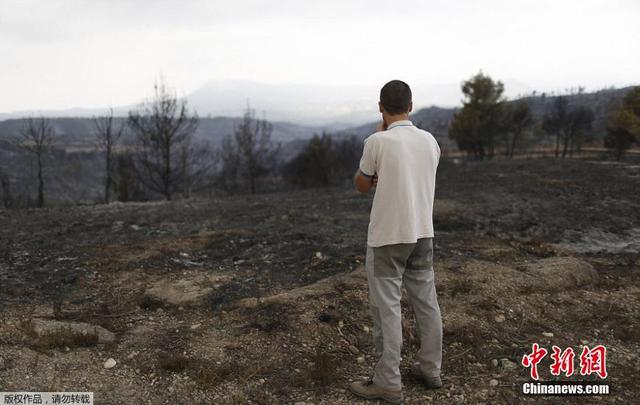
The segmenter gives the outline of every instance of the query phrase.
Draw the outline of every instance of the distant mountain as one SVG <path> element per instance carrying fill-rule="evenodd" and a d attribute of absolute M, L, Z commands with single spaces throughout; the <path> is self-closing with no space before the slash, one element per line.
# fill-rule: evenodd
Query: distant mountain
<path fill-rule="evenodd" d="M 240 117 L 249 104 L 259 114 L 273 121 L 287 121 L 303 125 L 322 126 L 336 131 L 374 120 L 377 115 L 378 85 L 309 85 L 287 84 L 268 84 L 249 81 L 210 81 L 186 96 L 190 108 L 195 109 L 201 117 Z M 431 105 L 446 106 L 455 106 L 460 104 L 461 95 L 459 83 L 449 83 L 433 85 L 412 84 L 416 108 Z M 25 117 L 31 115 L 42 115 L 52 117 L 79 117 L 83 118 L 104 114 L 107 108 L 75 108 L 64 110 L 44 110 L 18 111 L 10 113 L 0 113 L 0 120 Z M 530 90 L 524 85 L 514 81 L 507 81 L 506 86 L 514 95 Z M 114 107 L 115 115 L 126 116 L 128 111 L 136 105 Z"/>
<path fill-rule="evenodd" d="M 188 96 L 191 106 L 202 114 L 210 114 L 216 116 L 236 116 L 241 115 L 248 103 L 259 112 L 264 111 L 268 119 L 302 123 L 306 125 L 320 125 L 336 130 L 345 129 L 375 119 L 379 113 L 377 105 L 379 90 L 379 86 L 351 85 L 319 85 L 267 84 L 248 81 L 211 81 Z M 434 85 L 412 84 L 412 90 L 417 108 L 429 105 L 455 106 L 460 104 L 461 92 L 459 83 L 446 83 Z M 508 81 L 506 85 L 515 94 L 529 91 L 528 87 L 516 81 Z"/>

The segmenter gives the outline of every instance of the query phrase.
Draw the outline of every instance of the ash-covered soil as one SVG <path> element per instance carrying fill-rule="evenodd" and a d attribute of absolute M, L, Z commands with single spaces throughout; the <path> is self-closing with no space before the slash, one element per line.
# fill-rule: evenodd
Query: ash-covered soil
<path fill-rule="evenodd" d="M 371 197 L 340 189 L 318 190 L 167 202 L 115 204 L 101 206 L 0 212 L 0 391 L 95 391 L 96 404 L 307 403 L 359 403 L 346 389 L 351 380 L 369 375 L 374 364 L 363 262 Z M 438 174 L 435 216 L 436 236 L 436 281 L 444 322 L 443 389 L 430 391 L 409 375 L 408 369 L 418 345 L 410 307 L 403 302 L 405 342 L 403 368 L 406 403 L 632 403 L 638 399 L 637 377 L 640 373 L 640 165 L 580 161 L 520 160 L 460 164 L 443 161 Z M 526 397 L 520 391 L 529 374 L 519 361 L 535 341 L 550 350 L 552 345 L 574 348 L 578 355 L 583 346 L 606 345 L 609 395 L 601 397 Z M 542 379 L 551 379 L 548 357 L 540 365 Z M 600 380 L 577 375 L 559 380 Z"/>

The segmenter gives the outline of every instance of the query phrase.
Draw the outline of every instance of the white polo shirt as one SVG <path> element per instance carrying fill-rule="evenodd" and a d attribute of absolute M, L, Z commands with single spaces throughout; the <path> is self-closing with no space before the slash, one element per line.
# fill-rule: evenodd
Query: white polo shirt
<path fill-rule="evenodd" d="M 402 243 L 415 243 L 419 238 L 434 237 L 433 221 L 432 217 L 435 188 L 436 172 L 440 156 L 440 149 L 434 137 L 428 132 L 418 128 L 408 119 L 392 123 L 387 130 L 374 133 L 365 139 L 363 154 L 360 163 L 360 170 L 362 174 L 369 177 L 377 174 L 378 182 L 375 192 L 368 231 L 368 245 L 374 247 Z"/>

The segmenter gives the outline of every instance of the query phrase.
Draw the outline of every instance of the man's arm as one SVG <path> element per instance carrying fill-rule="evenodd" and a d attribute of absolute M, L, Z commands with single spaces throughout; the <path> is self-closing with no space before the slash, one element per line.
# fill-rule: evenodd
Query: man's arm
<path fill-rule="evenodd" d="M 366 193 L 372 188 L 376 186 L 378 178 L 376 174 L 372 176 L 367 175 L 363 173 L 359 168 L 354 175 L 354 181 L 356 189 L 361 193 Z"/>
<path fill-rule="evenodd" d="M 364 142 L 363 154 L 360 162 L 359 167 L 354 176 L 355 188 L 362 193 L 367 193 L 372 187 L 376 187 L 378 179 L 377 174 L 377 161 L 375 143 L 375 139 L 372 137 L 368 137 Z M 386 125 L 383 122 L 378 124 L 378 131 L 386 129 Z"/>

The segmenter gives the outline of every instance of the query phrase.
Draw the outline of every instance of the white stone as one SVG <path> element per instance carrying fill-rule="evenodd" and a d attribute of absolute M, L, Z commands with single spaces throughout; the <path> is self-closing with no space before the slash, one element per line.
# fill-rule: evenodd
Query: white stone
<path fill-rule="evenodd" d="M 105 369 L 110 369 L 116 366 L 116 360 L 112 358 L 109 358 L 109 359 L 105 361 L 104 366 Z"/>

